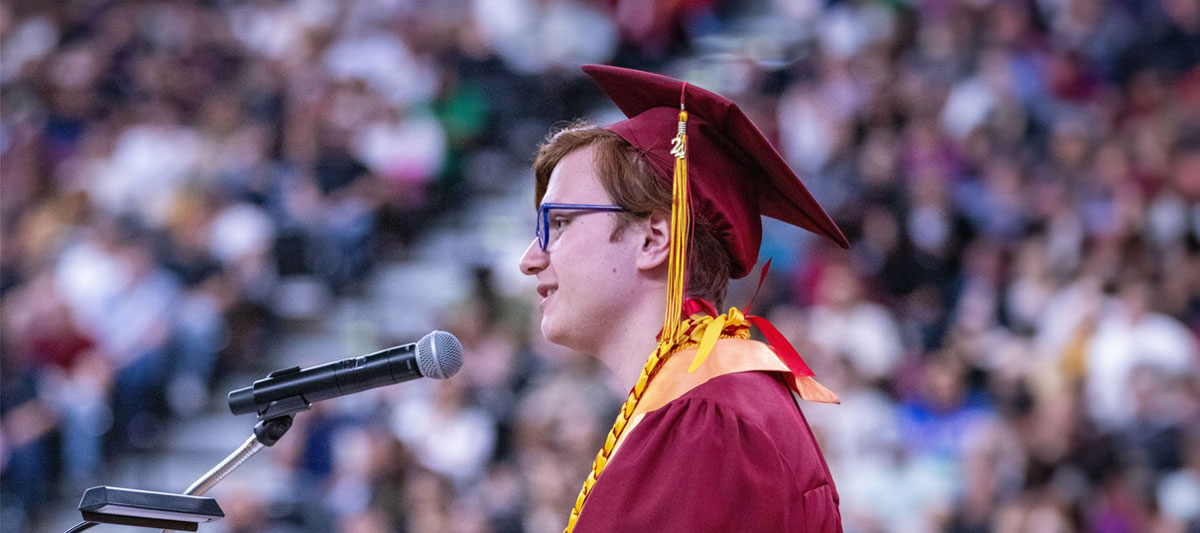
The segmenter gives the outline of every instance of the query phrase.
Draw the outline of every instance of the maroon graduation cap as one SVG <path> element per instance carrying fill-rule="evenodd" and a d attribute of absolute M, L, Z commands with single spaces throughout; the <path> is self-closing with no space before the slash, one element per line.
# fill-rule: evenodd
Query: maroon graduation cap
<path fill-rule="evenodd" d="M 732 278 L 742 278 L 750 272 L 757 261 L 762 235 L 760 216 L 766 215 L 830 238 L 843 248 L 848 248 L 848 242 L 839 228 L 815 200 L 786 162 L 760 131 L 733 102 L 715 93 L 663 75 L 612 66 L 588 65 L 581 67 L 629 118 L 606 127 L 644 153 L 656 174 L 671 183 L 677 158 L 672 153 L 681 107 L 686 110 L 686 178 L 692 214 L 708 221 L 730 255 Z"/>

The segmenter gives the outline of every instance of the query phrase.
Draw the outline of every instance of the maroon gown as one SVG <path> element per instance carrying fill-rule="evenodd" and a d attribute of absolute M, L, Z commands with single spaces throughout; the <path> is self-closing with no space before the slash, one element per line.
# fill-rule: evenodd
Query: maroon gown
<path fill-rule="evenodd" d="M 647 414 L 631 431 L 598 479 L 573 530 L 577 533 L 618 531 L 693 532 L 767 531 L 772 532 L 842 532 L 838 503 L 839 498 L 830 473 L 811 430 L 780 373 L 752 371 L 727 374 L 713 378 Z"/>

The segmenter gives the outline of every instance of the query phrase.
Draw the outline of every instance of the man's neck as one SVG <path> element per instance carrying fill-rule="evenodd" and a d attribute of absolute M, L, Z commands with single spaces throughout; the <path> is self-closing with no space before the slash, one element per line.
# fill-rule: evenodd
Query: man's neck
<path fill-rule="evenodd" d="M 657 345 L 657 336 L 661 330 L 666 306 L 664 291 L 649 291 L 624 314 L 625 320 L 602 345 L 597 348 L 595 355 L 608 366 L 615 376 L 622 390 L 629 390 L 636 382 L 646 361 Z"/>

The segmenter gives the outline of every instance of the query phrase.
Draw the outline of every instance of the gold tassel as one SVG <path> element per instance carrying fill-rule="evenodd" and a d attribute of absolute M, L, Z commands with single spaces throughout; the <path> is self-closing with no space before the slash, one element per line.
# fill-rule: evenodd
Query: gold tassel
<path fill-rule="evenodd" d="M 668 266 L 668 282 L 667 303 L 660 343 L 667 345 L 674 344 L 675 339 L 667 337 L 672 332 L 676 332 L 682 319 L 682 309 L 687 276 L 687 262 L 689 242 L 691 235 L 691 217 L 688 193 L 687 150 L 687 139 L 686 128 L 688 115 L 683 106 L 683 99 L 681 94 L 681 107 L 676 138 L 672 139 L 671 155 L 675 157 L 673 176 L 673 192 L 671 222 L 671 236 Z"/>

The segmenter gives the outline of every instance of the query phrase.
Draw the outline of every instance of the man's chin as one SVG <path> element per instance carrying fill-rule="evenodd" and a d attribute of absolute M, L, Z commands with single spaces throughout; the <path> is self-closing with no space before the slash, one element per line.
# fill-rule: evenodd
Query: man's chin
<path fill-rule="evenodd" d="M 561 330 L 557 329 L 544 317 L 543 318 L 541 326 L 541 331 L 544 337 L 551 343 L 564 346 L 567 339 Z"/>
<path fill-rule="evenodd" d="M 570 333 L 570 329 L 559 327 L 543 317 L 541 328 L 542 334 L 550 343 L 574 350 L 581 350 L 579 339 L 573 337 Z"/>

